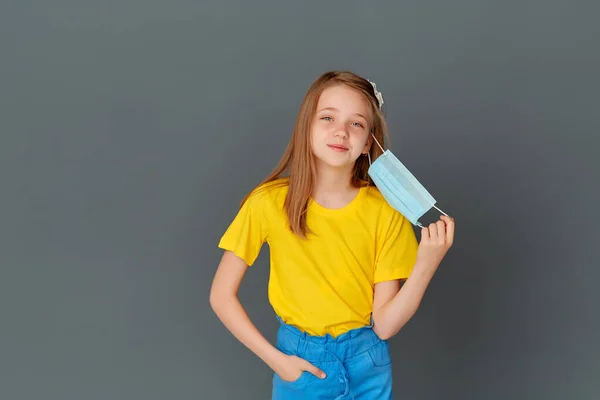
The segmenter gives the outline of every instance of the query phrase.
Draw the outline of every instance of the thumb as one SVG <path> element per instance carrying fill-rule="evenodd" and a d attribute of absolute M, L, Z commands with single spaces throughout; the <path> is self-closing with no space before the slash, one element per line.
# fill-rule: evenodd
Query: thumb
<path fill-rule="evenodd" d="M 304 367 L 304 369 L 308 372 L 312 373 L 314 375 L 319 378 L 324 379 L 326 376 L 325 372 L 320 369 L 312 364 L 310 362 L 306 361 Z"/>

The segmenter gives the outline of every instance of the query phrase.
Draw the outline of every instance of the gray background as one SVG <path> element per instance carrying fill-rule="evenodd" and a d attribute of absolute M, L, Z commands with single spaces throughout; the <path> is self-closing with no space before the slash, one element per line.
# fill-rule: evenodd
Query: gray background
<path fill-rule="evenodd" d="M 244 194 L 272 169 L 287 144 L 301 99 L 312 80 L 328 69 L 350 69 L 375 81 L 384 95 L 393 150 L 457 221 L 456 242 L 431 284 L 417 315 L 391 342 L 397 399 L 600 399 L 598 260 L 598 73 L 600 66 L 597 17 L 600 7 L 592 1 L 450 1 L 372 3 L 332 1 L 328 2 L 116 1 L 2 1 L 0 11 L 0 399 L 267 399 L 270 392 L 271 371 L 232 337 L 209 309 L 208 290 L 221 253 L 216 246 Z M 267 246 L 242 286 L 240 297 L 258 328 L 273 341 L 277 324 L 267 302 L 268 254 Z"/>

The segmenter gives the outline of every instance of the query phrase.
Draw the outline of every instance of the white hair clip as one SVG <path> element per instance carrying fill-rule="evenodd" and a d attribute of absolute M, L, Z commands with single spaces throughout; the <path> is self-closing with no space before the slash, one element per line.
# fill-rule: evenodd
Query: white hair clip
<path fill-rule="evenodd" d="M 378 99 L 379 109 L 381 110 L 384 103 L 383 97 L 381 93 L 377 90 L 376 85 L 375 83 L 369 80 L 368 80 L 369 82 L 373 87 L 377 101 Z"/>

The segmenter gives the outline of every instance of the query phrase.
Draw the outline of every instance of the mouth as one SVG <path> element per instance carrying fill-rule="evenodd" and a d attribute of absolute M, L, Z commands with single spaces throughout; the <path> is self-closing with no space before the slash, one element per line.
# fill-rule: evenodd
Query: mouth
<path fill-rule="evenodd" d="M 329 147 L 334 150 L 339 152 L 343 152 L 348 150 L 348 148 L 342 145 L 329 144 L 328 147 Z"/>

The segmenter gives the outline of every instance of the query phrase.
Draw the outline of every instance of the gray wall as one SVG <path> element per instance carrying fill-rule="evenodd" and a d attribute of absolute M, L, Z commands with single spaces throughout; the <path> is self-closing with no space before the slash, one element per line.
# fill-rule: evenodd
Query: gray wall
<path fill-rule="evenodd" d="M 1 3 L 0 11 L 0 399 L 268 399 L 272 372 L 227 332 L 208 307 L 208 289 L 221 254 L 216 245 L 243 195 L 271 170 L 286 146 L 301 99 L 311 81 L 328 69 L 349 69 L 375 80 L 385 99 L 392 136 L 392 149 L 439 200 L 439 206 L 457 219 L 456 243 L 430 286 L 417 316 L 391 342 L 398 399 L 598 399 L 600 370 L 598 292 L 598 134 L 599 6 L 590 1 L 474 1 L 394 2 L 366 5 L 361 2 L 301 2 L 141 1 L 38 1 Z M 254 321 L 269 339 L 274 339 L 277 325 L 266 298 L 268 247 L 242 286 L 241 297 Z"/>

